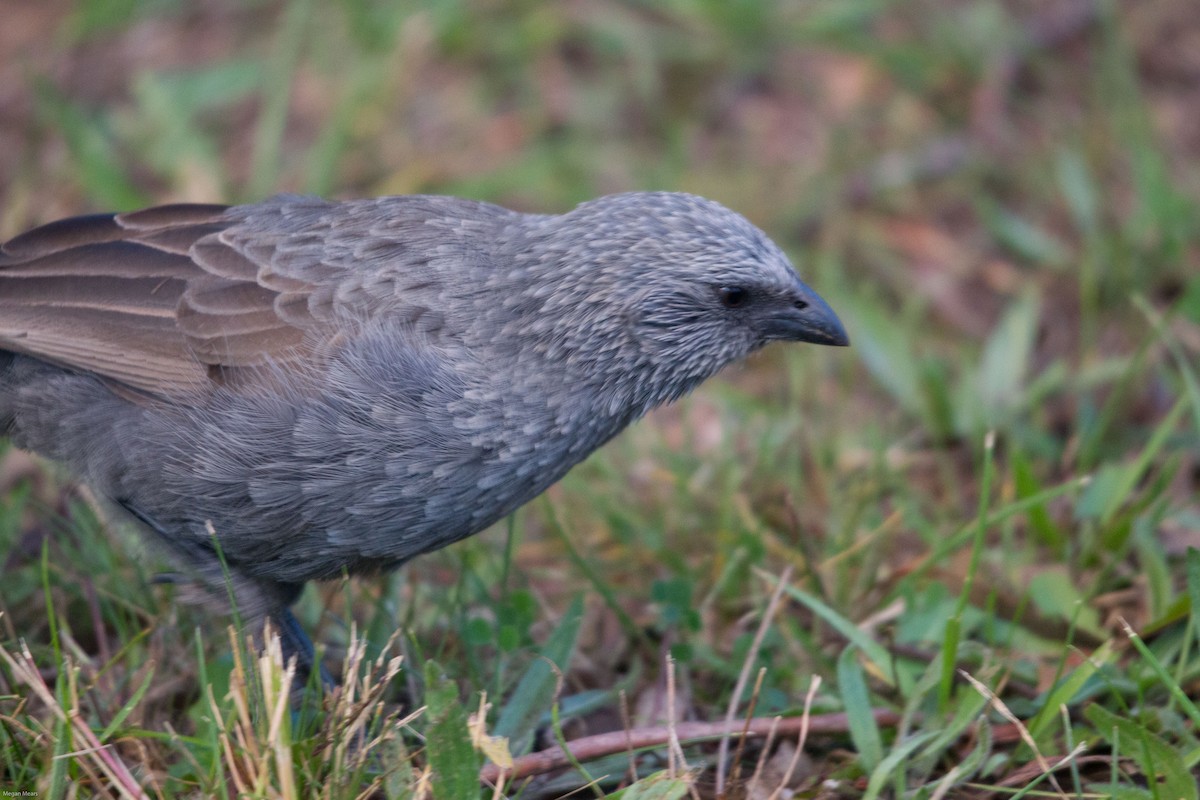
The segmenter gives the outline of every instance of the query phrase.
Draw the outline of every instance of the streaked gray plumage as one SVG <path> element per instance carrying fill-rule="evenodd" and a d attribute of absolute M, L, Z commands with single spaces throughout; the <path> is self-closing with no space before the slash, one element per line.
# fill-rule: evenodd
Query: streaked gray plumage
<path fill-rule="evenodd" d="M 530 215 L 453 197 L 405 196 L 338 203 L 288 196 L 239 207 L 183 205 L 59 221 L 14 238 L 0 248 L 0 429 L 19 446 L 65 463 L 114 509 L 128 513 L 188 568 L 215 582 L 222 573 L 205 522 L 216 531 L 242 614 L 282 616 L 304 581 L 392 567 L 477 532 L 527 502 L 647 410 L 680 397 L 713 373 L 775 339 L 845 345 L 847 336 L 829 306 L 799 280 L 781 251 L 747 220 L 709 200 L 684 194 L 636 193 L 599 198 L 563 215 Z"/>

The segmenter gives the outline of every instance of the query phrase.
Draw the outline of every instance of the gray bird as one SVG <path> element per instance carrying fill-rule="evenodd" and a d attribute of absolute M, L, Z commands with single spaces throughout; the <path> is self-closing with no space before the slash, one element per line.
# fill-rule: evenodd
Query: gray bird
<path fill-rule="evenodd" d="M 109 510 L 134 522 L 191 573 L 220 588 L 227 572 L 238 611 L 250 623 L 271 617 L 282 630 L 286 653 L 312 668 L 312 646 L 287 609 L 308 580 L 389 569 L 484 529 L 542 492 L 576 464 L 650 409 L 679 398 L 721 368 L 776 340 L 847 346 L 847 334 L 829 306 L 798 278 L 782 251 L 743 217 L 708 199 L 677 193 L 631 193 L 602 197 L 561 215 L 522 214 L 482 202 L 435 196 L 406 196 L 338 202 L 289 195 L 245 206 L 177 205 L 60 220 L 15 237 L 0 248 L 0 434 L 75 471 Z"/>

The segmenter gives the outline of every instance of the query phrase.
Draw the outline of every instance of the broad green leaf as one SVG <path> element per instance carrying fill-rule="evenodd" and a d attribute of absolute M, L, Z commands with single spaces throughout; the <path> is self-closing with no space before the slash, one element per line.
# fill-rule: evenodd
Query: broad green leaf
<path fill-rule="evenodd" d="M 439 665 L 430 660 L 425 666 L 424 674 L 426 687 L 425 699 L 429 723 L 426 734 L 428 762 L 432 772 L 431 783 L 434 800 L 477 800 L 479 796 L 479 777 L 480 758 L 473 745 L 468 727 L 468 714 L 459 700 L 457 686 L 443 674 Z"/>
<path fill-rule="evenodd" d="M 609 796 L 614 800 L 679 800 L 687 795 L 692 785 L 692 781 L 685 777 L 672 777 L 665 771 L 660 771 L 643 778 L 625 789 Z"/>
<path fill-rule="evenodd" d="M 1158 797 L 1171 800 L 1197 800 L 1199 795 L 1196 780 L 1184 764 L 1180 752 L 1164 740 L 1134 720 L 1117 715 L 1098 704 L 1092 704 L 1085 709 L 1084 716 L 1104 739 L 1119 749 L 1120 755 L 1136 760 L 1145 776 L 1158 782 Z"/>
<path fill-rule="evenodd" d="M 536 728 L 555 700 L 560 676 L 567 671 L 576 643 L 582 619 L 582 597 L 577 595 L 566 613 L 541 650 L 539 658 L 532 662 L 509 699 L 501 710 L 493 734 L 509 738 L 511 753 L 520 754 L 529 751 Z"/>

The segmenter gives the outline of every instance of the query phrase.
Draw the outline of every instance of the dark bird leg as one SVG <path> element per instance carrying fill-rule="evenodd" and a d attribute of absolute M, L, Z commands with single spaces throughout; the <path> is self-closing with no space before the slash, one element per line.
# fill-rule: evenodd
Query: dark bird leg
<path fill-rule="evenodd" d="M 232 611 L 239 625 L 252 633 L 260 649 L 265 647 L 262 626 L 267 621 L 280 639 L 282 659 L 285 666 L 294 658 L 296 666 L 291 692 L 294 706 L 299 706 L 315 667 L 322 691 L 330 691 L 338 685 L 323 663 L 317 660 L 313 643 L 289 608 L 303 591 L 304 583 L 281 583 L 257 580 L 244 575 L 220 553 L 217 542 L 212 547 L 194 542 L 185 543 L 170 534 L 164 526 L 127 499 L 115 500 L 117 505 L 154 533 L 188 566 L 197 568 L 199 580 L 212 591 L 221 592 L 216 587 L 223 585 Z M 154 578 L 157 583 L 177 583 L 182 575 L 178 573 L 163 573 Z"/>
<path fill-rule="evenodd" d="M 300 690 L 307 685 L 315 666 L 322 690 L 328 692 L 338 685 L 324 663 L 317 660 L 313 643 L 291 611 L 289 602 L 269 614 L 268 618 L 280 636 L 283 661 L 286 666 L 294 656 L 296 663 L 296 674 L 293 692 Z M 304 586 L 295 583 L 295 597 L 299 594 Z"/>

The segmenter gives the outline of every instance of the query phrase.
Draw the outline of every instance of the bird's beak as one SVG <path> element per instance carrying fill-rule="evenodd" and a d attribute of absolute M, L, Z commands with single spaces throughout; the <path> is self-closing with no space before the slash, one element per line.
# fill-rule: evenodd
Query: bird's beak
<path fill-rule="evenodd" d="M 768 319 L 763 330 L 769 338 L 774 339 L 835 346 L 848 346 L 850 341 L 842 323 L 826 302 L 808 286 L 798 281 L 788 294 L 787 303 Z"/>

